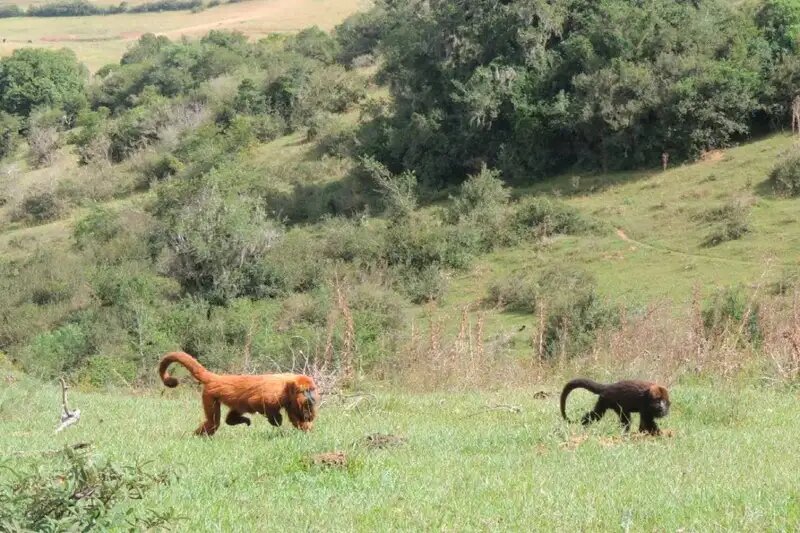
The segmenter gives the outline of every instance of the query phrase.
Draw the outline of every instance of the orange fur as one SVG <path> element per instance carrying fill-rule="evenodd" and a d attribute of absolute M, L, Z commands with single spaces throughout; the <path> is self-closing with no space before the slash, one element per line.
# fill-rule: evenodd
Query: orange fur
<path fill-rule="evenodd" d="M 316 408 L 319 398 L 314 381 L 311 377 L 299 374 L 229 375 L 214 374 L 206 369 L 190 355 L 182 352 L 174 352 L 164 355 L 159 366 L 159 374 L 166 387 L 175 387 L 179 382 L 169 374 L 168 367 L 174 362 L 182 365 L 203 385 L 202 398 L 205 415 L 205 420 L 195 432 L 195 434 L 212 436 L 220 426 L 220 408 L 222 403 L 230 409 L 225 422 L 230 425 L 243 424 L 250 425 L 250 419 L 242 415 L 246 413 L 259 413 L 265 415 L 273 426 L 278 426 L 282 424 L 281 408 L 285 410 L 293 426 L 304 431 L 311 430 L 317 412 Z"/>

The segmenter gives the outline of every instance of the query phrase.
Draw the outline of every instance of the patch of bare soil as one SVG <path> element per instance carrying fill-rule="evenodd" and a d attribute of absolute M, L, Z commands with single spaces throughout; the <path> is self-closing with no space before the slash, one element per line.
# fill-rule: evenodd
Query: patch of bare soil
<path fill-rule="evenodd" d="M 371 449 L 381 449 L 389 447 L 401 445 L 406 442 L 406 438 L 398 435 L 375 433 L 376 434 L 367 435 L 365 439 L 367 447 Z"/>
<path fill-rule="evenodd" d="M 700 160 L 706 162 L 716 162 L 721 161 L 724 157 L 724 150 L 715 150 L 703 151 L 700 155 Z"/>
<path fill-rule="evenodd" d="M 328 452 L 313 455 L 310 459 L 312 464 L 317 466 L 336 467 L 343 467 L 347 466 L 347 456 L 344 452 L 338 451 Z"/>
<path fill-rule="evenodd" d="M 612 447 L 620 445 L 626 442 L 634 442 L 662 438 L 673 438 L 676 434 L 673 429 L 662 430 L 661 436 L 656 436 L 640 432 L 633 432 L 627 435 L 605 436 L 601 436 L 597 438 L 597 442 L 604 447 Z M 585 434 L 572 435 L 565 441 L 560 443 L 560 447 L 567 450 L 575 450 L 590 439 L 590 436 Z"/>

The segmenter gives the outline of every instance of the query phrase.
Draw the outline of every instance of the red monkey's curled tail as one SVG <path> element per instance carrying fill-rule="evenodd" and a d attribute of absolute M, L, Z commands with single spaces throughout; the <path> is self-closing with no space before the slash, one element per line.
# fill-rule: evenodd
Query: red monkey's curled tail
<path fill-rule="evenodd" d="M 164 385 L 168 387 L 176 387 L 178 383 L 177 379 L 171 376 L 168 371 L 168 367 L 174 362 L 179 363 L 189 371 L 195 379 L 204 384 L 210 380 L 214 375 L 199 363 L 195 358 L 188 354 L 183 352 L 172 352 L 165 355 L 162 359 L 159 366 L 159 374 Z"/>

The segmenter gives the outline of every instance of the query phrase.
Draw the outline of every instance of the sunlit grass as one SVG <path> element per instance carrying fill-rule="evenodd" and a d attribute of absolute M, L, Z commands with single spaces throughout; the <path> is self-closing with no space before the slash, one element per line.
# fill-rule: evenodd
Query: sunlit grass
<path fill-rule="evenodd" d="M 747 386 L 742 389 L 690 383 L 673 386 L 674 411 L 660 423 L 670 436 L 660 438 L 620 437 L 617 421 L 610 416 L 589 430 L 564 424 L 559 418 L 555 395 L 540 401 L 532 395 L 541 388 L 555 392 L 557 385 L 487 393 L 399 394 L 385 391 L 367 397 L 355 407 L 331 399 L 324 405 L 314 431 L 306 435 L 288 427 L 276 429 L 260 418 L 250 427 L 224 427 L 210 440 L 190 435 L 201 416 L 199 394 L 186 387 L 163 394 L 73 393 L 70 402 L 83 411 L 80 424 L 54 436 L 60 404 L 58 389 L 25 380 L 0 390 L 0 454 L 15 465 L 41 457 L 36 451 L 52 450 L 69 443 L 90 442 L 94 453 L 121 462 L 152 460 L 155 466 L 175 468 L 179 481 L 154 491 L 134 506 L 178 509 L 184 517 L 176 529 L 241 531 L 298 529 L 318 531 L 457 530 L 651 530 L 792 529 L 800 519 L 800 489 L 795 481 L 800 459 L 795 451 L 800 418 L 796 393 Z M 315 466 L 309 460 L 314 454 L 343 450 L 349 459 L 346 468 Z M 404 437 L 402 444 L 372 450 L 364 437 L 375 432 Z M 589 393 L 577 392 L 568 407 L 573 417 L 591 404 Z M 520 414 L 500 407 L 507 405 L 521 407 Z"/>

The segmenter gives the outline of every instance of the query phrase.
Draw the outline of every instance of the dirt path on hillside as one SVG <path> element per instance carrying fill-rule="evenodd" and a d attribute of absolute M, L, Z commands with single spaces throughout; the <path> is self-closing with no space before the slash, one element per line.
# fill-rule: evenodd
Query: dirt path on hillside
<path fill-rule="evenodd" d="M 759 262 L 727 258 L 709 255 L 692 253 L 664 246 L 659 246 L 636 240 L 629 237 L 624 230 L 620 228 L 616 228 L 616 235 L 623 241 L 643 248 L 668 254 L 670 253 L 686 257 L 720 262 L 722 263 L 755 266 L 764 265 L 764 262 Z M 784 263 L 771 261 L 769 263 L 786 266 L 796 266 L 796 263 Z"/>

